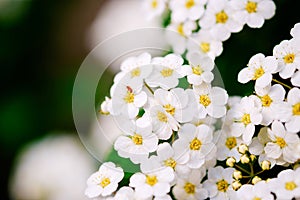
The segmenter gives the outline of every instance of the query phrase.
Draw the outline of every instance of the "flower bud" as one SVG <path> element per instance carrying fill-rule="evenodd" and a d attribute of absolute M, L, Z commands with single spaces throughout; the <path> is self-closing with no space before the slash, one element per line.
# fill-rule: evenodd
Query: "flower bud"
<path fill-rule="evenodd" d="M 235 170 L 237 171 L 234 171 L 233 175 L 234 179 L 238 180 L 242 178 L 242 174 L 241 171 Z"/>
<path fill-rule="evenodd" d="M 244 144 L 241 144 L 238 148 L 238 152 L 242 154 L 245 154 L 248 150 L 248 146 Z"/>
<path fill-rule="evenodd" d="M 251 161 L 254 161 L 256 158 L 257 157 L 253 154 L 251 154 L 250 157 Z"/>
<path fill-rule="evenodd" d="M 264 160 L 261 164 L 261 168 L 264 170 L 269 170 L 271 165 L 270 161 L 266 160 Z"/>
<path fill-rule="evenodd" d="M 250 162 L 250 159 L 249 158 L 245 153 L 242 157 L 241 155 L 240 161 L 241 159 L 241 163 L 245 164 Z"/>
<path fill-rule="evenodd" d="M 254 178 L 253 176 L 252 183 L 253 184 L 255 184 L 263 179 L 259 178 L 261 177 L 256 176 Z"/>
<path fill-rule="evenodd" d="M 232 184 L 232 188 L 235 190 L 237 190 L 243 185 L 238 181 L 234 181 Z"/>
<path fill-rule="evenodd" d="M 226 164 L 227 165 L 230 167 L 233 167 L 236 162 L 235 158 L 231 157 L 229 157 L 228 159 L 227 157 Z"/>

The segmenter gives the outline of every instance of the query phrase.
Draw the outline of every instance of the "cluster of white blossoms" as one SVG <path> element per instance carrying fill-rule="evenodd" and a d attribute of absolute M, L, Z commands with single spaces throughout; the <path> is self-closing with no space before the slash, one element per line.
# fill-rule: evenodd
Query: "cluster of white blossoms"
<path fill-rule="evenodd" d="M 150 19 L 155 16 L 160 16 L 164 13 L 170 13 L 170 20 L 167 24 L 167 29 L 177 32 L 179 34 L 167 34 L 169 41 L 172 46 L 174 52 L 178 54 L 182 54 L 186 52 L 197 51 L 207 55 L 213 59 L 221 54 L 223 50 L 222 42 L 228 39 L 232 33 L 240 32 L 245 24 L 252 28 L 260 28 L 264 24 L 264 20 L 272 18 L 274 16 L 276 7 L 272 0 L 144 0 L 145 8 Z"/>

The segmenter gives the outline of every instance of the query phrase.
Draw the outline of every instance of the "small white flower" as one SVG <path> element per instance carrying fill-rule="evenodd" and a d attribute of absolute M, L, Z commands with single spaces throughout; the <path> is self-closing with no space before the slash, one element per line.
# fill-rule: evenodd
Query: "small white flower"
<path fill-rule="evenodd" d="M 268 184 L 270 186 L 270 190 L 276 195 L 277 199 L 284 200 L 288 200 L 293 199 L 294 196 L 297 200 L 300 196 L 300 168 L 299 168 L 294 171 L 290 169 L 289 169 L 282 171 L 278 174 L 278 178 L 275 178 L 271 180 Z"/>
<path fill-rule="evenodd" d="M 233 18 L 235 17 L 233 16 L 234 12 L 228 0 L 210 0 L 208 3 L 204 16 L 200 19 L 199 24 L 201 28 L 210 30 L 214 38 L 219 39 L 217 40 L 223 41 L 227 40 L 230 36 L 232 31 L 233 32 L 238 32 L 242 30 L 243 24 Z"/>
<path fill-rule="evenodd" d="M 102 102 L 100 108 L 100 113 L 104 115 L 109 115 L 112 111 L 112 102 L 110 98 L 109 97 L 105 97 L 105 101 Z"/>
<path fill-rule="evenodd" d="M 262 27 L 263 24 L 265 19 L 269 19 L 273 17 L 274 16 L 276 7 L 273 1 L 269 0 L 250 0 L 252 1 L 244 0 L 232 0 L 231 3 L 232 7 L 235 9 L 236 13 L 234 14 L 236 19 L 240 21 L 240 22 L 244 24 L 247 23 L 248 26 L 252 28 L 258 28 Z"/>
<path fill-rule="evenodd" d="M 292 75 L 291 80 L 292 85 L 299 87 L 300 85 L 300 70 L 298 70 Z"/>
<path fill-rule="evenodd" d="M 179 82 L 178 78 L 180 78 L 183 76 L 181 71 L 182 69 L 183 60 L 180 56 L 173 54 L 168 54 L 167 56 L 163 57 L 157 57 L 152 60 L 154 67 L 152 74 L 147 78 L 146 79 L 146 83 L 151 87 L 161 87 L 168 90 L 168 89 L 173 88 L 177 86 Z"/>
<path fill-rule="evenodd" d="M 300 23 L 296 23 L 298 24 L 295 24 L 293 28 L 291 30 L 291 34 L 293 37 L 294 38 L 300 38 Z"/>
<path fill-rule="evenodd" d="M 214 146 L 213 140 L 212 129 L 206 125 L 201 125 L 197 127 L 192 124 L 184 124 L 181 128 L 178 133 L 179 139 L 175 141 L 173 145 L 174 149 L 177 148 L 182 148 L 186 149 L 184 151 L 189 153 L 184 155 L 189 156 L 189 160 L 187 164 L 190 168 L 199 168 L 204 165 L 205 161 L 210 159 L 209 157 L 213 155 L 215 155 L 216 151 L 215 144 Z"/>
<path fill-rule="evenodd" d="M 205 54 L 214 60 L 215 58 L 221 54 L 223 50 L 223 46 L 221 41 L 214 38 L 209 30 L 205 30 L 201 29 L 199 32 L 195 33 L 194 33 L 188 38 L 187 45 L 188 52 L 195 52 L 193 51 L 199 52 L 203 54 Z"/>
<path fill-rule="evenodd" d="M 185 75 L 187 75 L 187 79 L 189 83 L 195 85 L 199 85 L 203 83 L 203 82 L 207 83 L 211 83 L 214 77 L 213 73 L 211 71 L 213 70 L 214 66 L 212 59 L 207 56 L 204 56 L 197 52 L 193 52 L 195 53 L 188 54 L 187 57 L 189 61 L 189 65 L 184 65 L 183 67 L 183 71 L 185 71 Z"/>
<path fill-rule="evenodd" d="M 198 85 L 193 87 L 194 93 L 195 98 L 197 103 L 197 113 L 198 113 L 197 117 L 201 119 L 206 117 L 207 115 L 215 118 L 219 118 L 223 117 L 226 113 L 226 105 L 228 98 L 228 96 L 227 91 L 219 87 L 211 87 L 211 85 L 206 84 L 202 83 L 204 84 Z"/>
<path fill-rule="evenodd" d="M 230 120 L 232 122 L 231 127 L 231 134 L 236 137 L 238 137 L 242 135 L 243 140 L 246 144 L 250 144 L 255 131 L 255 125 L 257 125 L 261 123 L 262 117 L 260 110 L 255 104 L 253 98 L 249 97 L 243 97 L 240 103 L 235 105 L 235 106 L 228 111 L 228 115 L 227 116 Z"/>
<path fill-rule="evenodd" d="M 259 132 L 257 137 L 252 138 L 251 144 L 249 146 L 249 152 L 252 154 L 256 155 L 260 155 L 262 154 L 264 150 L 264 146 L 269 142 L 271 142 L 270 138 L 268 136 L 268 128 L 266 127 L 262 127 Z"/>
<path fill-rule="evenodd" d="M 231 184 L 233 181 L 233 176 L 234 168 L 228 168 L 224 169 L 224 168 L 220 166 L 216 166 L 218 167 L 208 169 L 208 180 L 206 180 L 203 184 L 205 189 L 207 189 L 209 193 L 209 198 L 212 200 L 223 200 L 230 199 L 232 191 L 233 192 L 234 192 L 232 188 Z"/>
<path fill-rule="evenodd" d="M 101 165 L 98 171 L 91 175 L 87 181 L 87 189 L 85 190 L 85 194 L 90 198 L 94 198 L 100 196 L 100 195 L 105 197 L 106 196 L 111 195 L 117 189 L 118 185 L 119 182 L 123 179 L 124 175 L 123 169 L 119 167 L 116 167 L 114 163 L 110 162 L 108 162 Z"/>
<path fill-rule="evenodd" d="M 147 13 L 147 17 L 149 20 L 157 16 L 161 15 L 164 11 L 166 7 L 166 0 L 145 0 L 144 3 L 144 8 Z"/>
<path fill-rule="evenodd" d="M 258 199 L 267 200 L 273 200 L 274 198 L 268 185 L 265 181 L 260 181 L 254 185 L 246 184 L 242 185 L 240 189 L 237 192 L 237 196 L 239 199 L 248 200 L 254 200 Z"/>
<path fill-rule="evenodd" d="M 296 69 L 300 70 L 300 47 L 299 49 L 300 40 L 293 40 L 287 41 L 289 40 L 285 40 L 280 43 L 280 44 L 275 46 L 273 50 L 273 55 L 277 58 L 279 66 L 280 72 L 279 70 L 279 75 L 284 79 L 291 78 L 294 73 Z"/>
<path fill-rule="evenodd" d="M 135 189 L 135 197 L 138 199 L 145 199 L 153 197 L 153 196 L 158 197 L 165 197 L 168 192 L 169 194 L 170 188 L 170 184 L 173 180 L 174 178 L 174 174 L 173 170 L 169 167 L 165 167 L 159 169 L 155 167 L 153 171 L 148 173 L 149 172 L 142 172 L 144 173 L 138 172 L 131 176 L 129 186 L 134 187 Z"/>
<path fill-rule="evenodd" d="M 227 104 L 227 109 L 229 110 L 235 105 L 239 103 L 240 103 L 242 97 L 238 96 L 229 96 Z"/>
<path fill-rule="evenodd" d="M 265 87 L 271 83 L 272 79 L 272 74 L 276 73 L 277 72 L 278 64 L 275 57 L 272 56 L 268 56 L 266 58 L 263 54 L 259 53 L 251 57 L 247 66 L 248 66 L 240 71 L 238 75 L 238 81 L 242 83 L 246 83 L 250 81 L 251 80 L 255 80 L 255 86 L 260 87 Z"/>
<path fill-rule="evenodd" d="M 170 8 L 172 12 L 172 16 L 171 17 L 172 21 L 177 22 L 182 22 L 187 20 L 187 19 L 195 21 L 199 19 L 203 15 L 204 11 L 204 4 L 205 4 L 207 0 L 171 0 L 170 3 Z"/>
<path fill-rule="evenodd" d="M 134 191 L 133 189 L 129 187 L 124 186 L 122 187 L 118 190 L 113 198 L 113 200 L 132 200 L 136 199 L 134 197 Z"/>
<path fill-rule="evenodd" d="M 198 170 L 193 170 L 189 173 L 187 177 L 183 177 L 178 179 L 177 183 L 173 189 L 173 193 L 176 199 L 200 200 L 204 200 L 208 197 L 208 193 L 206 189 L 203 188 L 201 183 L 200 183 L 202 179 L 205 175 L 205 170 L 201 169 L 196 169 Z"/>
<path fill-rule="evenodd" d="M 283 124 L 278 121 L 274 121 L 271 126 L 272 129 L 268 129 L 268 133 L 269 137 L 271 140 L 271 142 L 268 142 L 264 148 L 264 150 L 267 156 L 271 158 L 277 159 L 281 157 L 282 155 L 283 160 L 289 163 L 294 163 L 298 158 L 294 156 L 296 155 L 294 152 L 300 140 L 297 134 L 293 133 L 287 132 L 284 127 Z"/>

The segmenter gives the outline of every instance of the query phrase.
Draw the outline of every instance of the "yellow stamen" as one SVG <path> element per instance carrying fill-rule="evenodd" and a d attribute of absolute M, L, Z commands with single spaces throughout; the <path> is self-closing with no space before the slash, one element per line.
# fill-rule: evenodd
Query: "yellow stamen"
<path fill-rule="evenodd" d="M 192 67 L 192 70 L 193 74 L 200 75 L 204 72 L 203 71 L 202 69 L 199 65 L 197 66 Z"/>
<path fill-rule="evenodd" d="M 177 163 L 176 162 L 173 158 L 170 158 L 164 161 L 165 166 L 168 166 L 173 168 L 174 169 L 175 168 Z"/>
<path fill-rule="evenodd" d="M 164 77 L 168 77 L 172 75 L 173 73 L 173 69 L 168 68 L 164 68 L 164 69 L 160 71 L 161 75 Z"/>
<path fill-rule="evenodd" d="M 194 0 L 186 0 L 185 6 L 188 10 L 189 9 L 195 5 L 195 4 Z"/>
<path fill-rule="evenodd" d="M 221 180 L 216 183 L 217 185 L 217 187 L 218 191 L 225 192 L 226 192 L 229 186 L 228 182 L 223 179 Z"/>
<path fill-rule="evenodd" d="M 232 149 L 237 146 L 237 142 L 235 137 L 228 137 L 225 144 L 227 148 L 231 150 Z"/>
<path fill-rule="evenodd" d="M 248 13 L 253 13 L 257 11 L 257 3 L 256 2 L 248 1 L 248 3 L 246 5 L 245 9 L 246 9 Z"/>
<path fill-rule="evenodd" d="M 199 139 L 195 138 L 190 142 L 190 149 L 193 150 L 200 150 L 200 149 L 202 145 L 202 143 Z"/>
<path fill-rule="evenodd" d="M 293 105 L 293 110 L 292 108 L 293 115 L 300 115 L 300 102 L 298 103 Z"/>
<path fill-rule="evenodd" d="M 103 178 L 99 185 L 103 188 L 104 188 L 110 184 L 111 183 L 109 178 L 105 178 L 107 177 Z"/>
<path fill-rule="evenodd" d="M 285 189 L 291 191 L 295 189 L 296 187 L 297 189 L 297 186 L 294 181 L 290 181 L 292 182 L 286 182 L 285 185 Z"/>
<path fill-rule="evenodd" d="M 194 194 L 195 192 L 195 185 L 191 183 L 187 182 L 184 187 L 185 192 L 188 194 Z"/>
<path fill-rule="evenodd" d="M 210 50 L 210 43 L 208 43 L 202 42 L 200 45 L 201 50 L 205 53 L 209 52 Z"/>
<path fill-rule="evenodd" d="M 228 15 L 223 11 L 222 11 L 216 14 L 216 23 L 222 23 L 222 24 L 226 23 L 228 19 Z"/>
<path fill-rule="evenodd" d="M 140 68 L 136 68 L 132 70 L 131 73 L 131 77 L 136 77 L 140 76 L 141 70 L 140 72 Z"/>
<path fill-rule="evenodd" d="M 273 100 L 271 99 L 269 95 L 263 95 L 265 96 L 261 97 L 261 101 L 263 106 L 265 107 L 269 107 L 271 104 Z"/>
<path fill-rule="evenodd" d="M 287 145 L 284 139 L 280 137 L 276 137 L 276 139 L 275 143 L 281 148 L 283 148 L 287 146 Z"/>
<path fill-rule="evenodd" d="M 135 145 L 142 145 L 143 144 L 143 140 L 142 136 L 138 134 L 134 134 L 131 138 Z"/>
<path fill-rule="evenodd" d="M 255 70 L 254 75 L 252 79 L 253 80 L 257 80 L 259 78 L 265 73 L 263 68 L 261 67 L 260 67 Z"/>
<path fill-rule="evenodd" d="M 167 112 L 173 116 L 174 116 L 175 112 L 175 107 L 171 106 L 173 105 L 167 104 L 163 106 L 166 111 Z"/>
<path fill-rule="evenodd" d="M 153 9 L 157 8 L 158 4 L 158 1 L 156 0 L 152 0 L 151 5 L 151 6 Z"/>
<path fill-rule="evenodd" d="M 200 95 L 199 102 L 201 104 L 206 107 L 210 105 L 211 103 L 211 101 L 208 95 Z"/>
<path fill-rule="evenodd" d="M 157 114 L 157 116 L 158 120 L 165 123 L 168 122 L 168 119 L 165 113 L 159 111 Z"/>
<path fill-rule="evenodd" d="M 148 175 L 146 177 L 146 183 L 151 186 L 154 186 L 158 181 L 156 176 L 152 176 Z"/>
<path fill-rule="evenodd" d="M 295 54 L 291 53 L 289 55 L 288 53 L 285 57 L 284 55 L 284 62 L 287 64 L 293 63 L 295 58 Z"/>
<path fill-rule="evenodd" d="M 246 126 L 251 123 L 251 121 L 250 114 L 244 114 L 242 117 L 241 122 L 244 123 L 245 127 Z"/>
<path fill-rule="evenodd" d="M 127 91 L 125 98 L 124 96 L 124 101 L 127 103 L 133 103 L 134 101 L 134 95 L 131 91 Z"/>

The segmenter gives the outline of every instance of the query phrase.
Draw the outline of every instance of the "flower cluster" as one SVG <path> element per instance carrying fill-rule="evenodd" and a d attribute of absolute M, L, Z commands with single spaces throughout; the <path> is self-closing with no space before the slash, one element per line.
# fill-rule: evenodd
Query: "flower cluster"
<path fill-rule="evenodd" d="M 167 29 L 177 32 L 179 34 L 167 34 L 169 42 L 172 46 L 175 53 L 182 54 L 187 50 L 187 52 L 199 51 L 200 52 L 207 55 L 213 59 L 221 54 L 223 50 L 222 42 L 228 39 L 232 33 L 240 32 L 245 24 L 252 28 L 260 28 L 264 24 L 264 20 L 272 18 L 275 13 L 275 3 L 271 0 L 205 0 L 145 0 L 145 7 L 148 14 L 149 18 L 162 15 L 165 12 L 169 13 L 169 19 L 166 24 Z"/>

